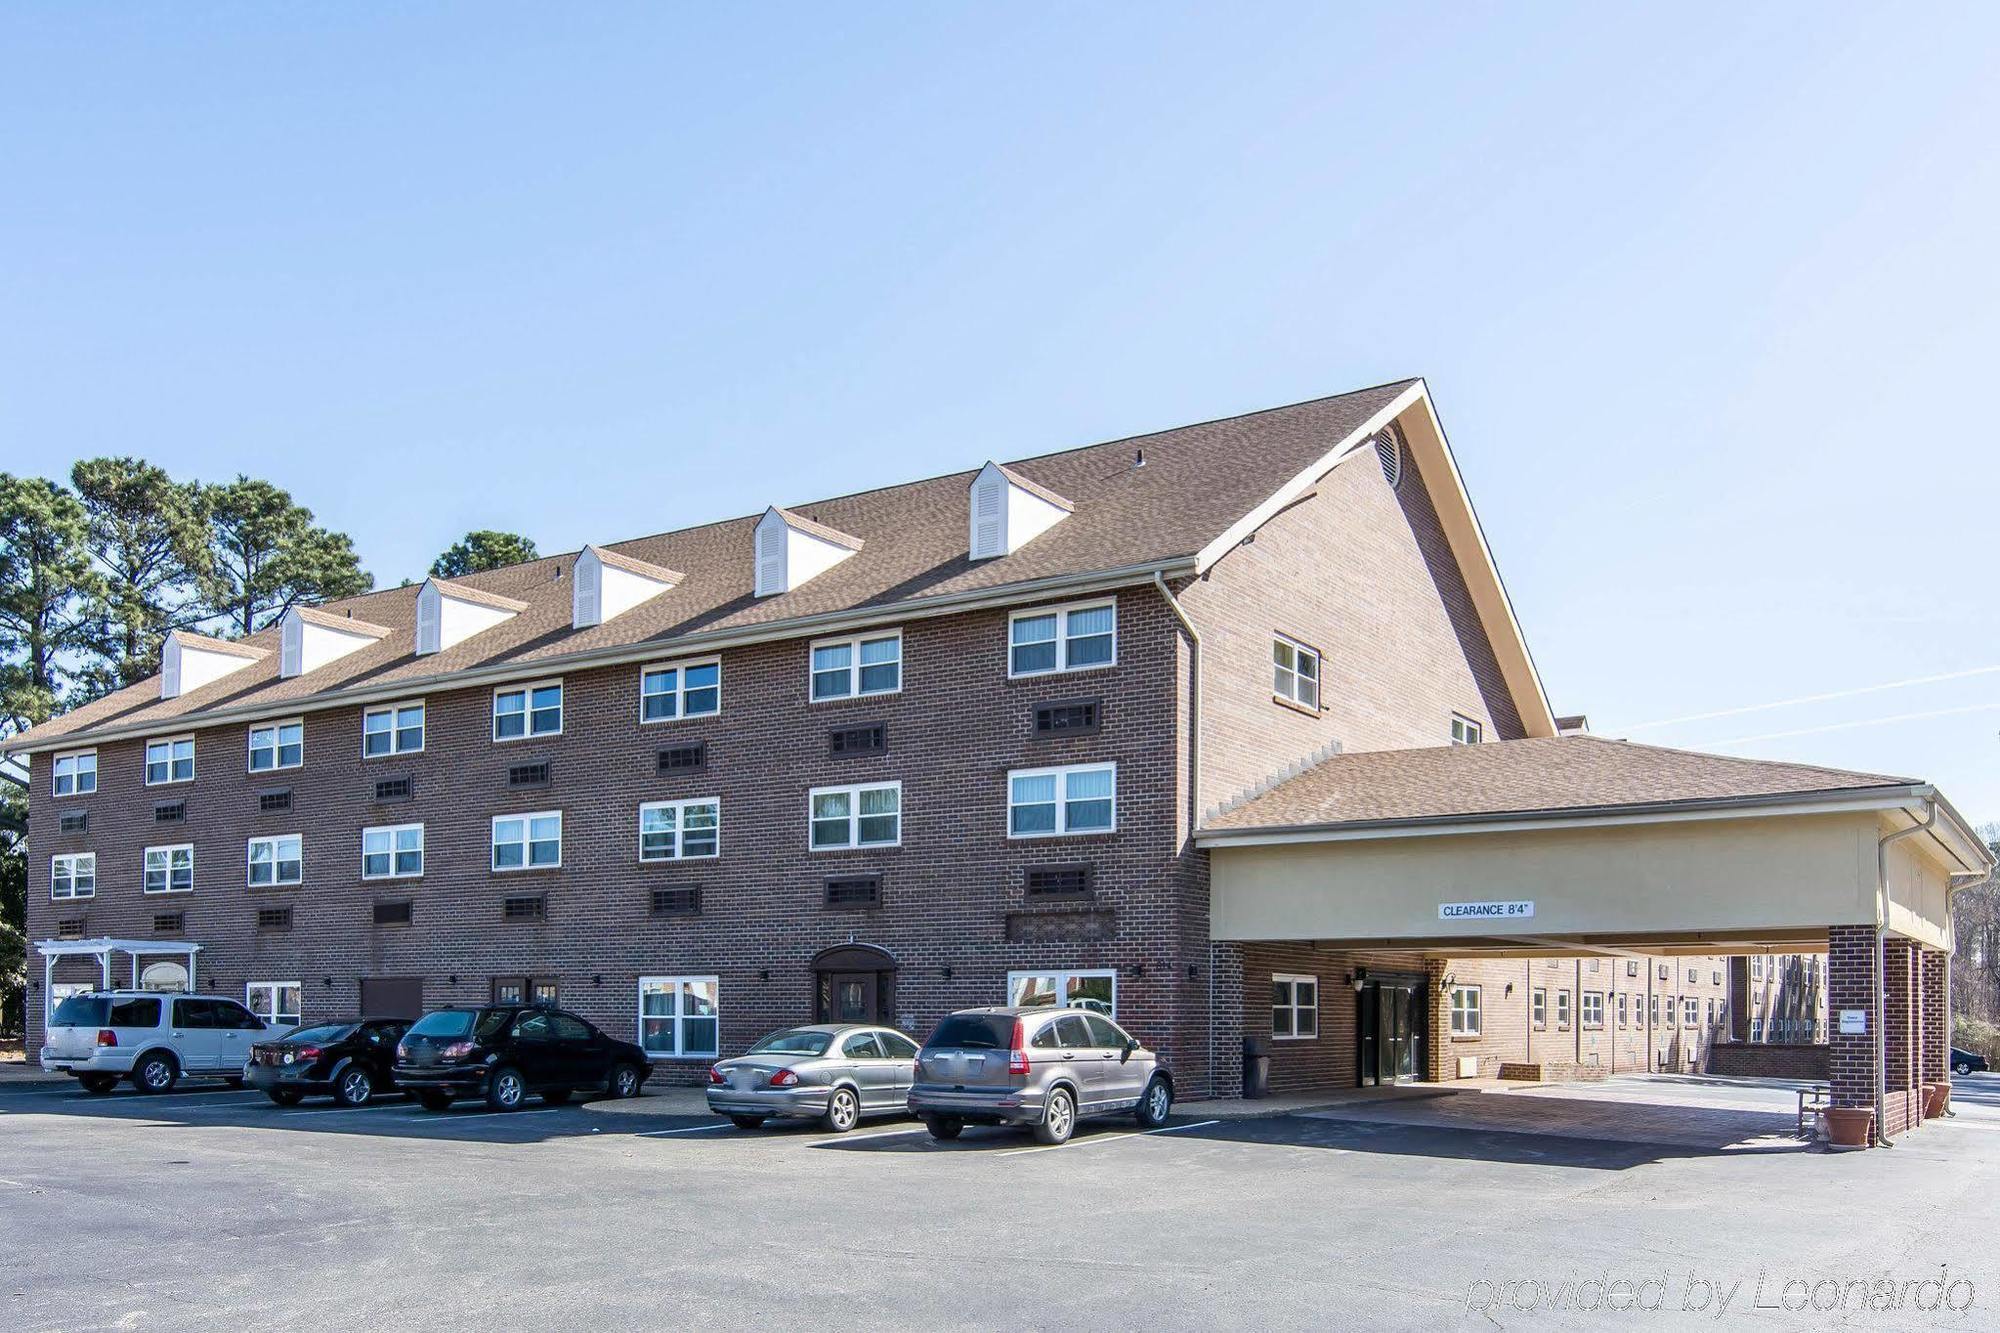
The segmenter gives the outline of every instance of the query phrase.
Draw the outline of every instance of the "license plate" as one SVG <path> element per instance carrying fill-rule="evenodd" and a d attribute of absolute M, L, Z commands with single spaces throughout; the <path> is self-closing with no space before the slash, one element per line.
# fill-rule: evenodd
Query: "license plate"
<path fill-rule="evenodd" d="M 966 1068 L 966 1072 L 970 1074 L 977 1074 L 983 1072 L 985 1056 L 966 1056 L 962 1058 Z"/>
<path fill-rule="evenodd" d="M 731 1071 L 730 1079 L 732 1087 L 738 1090 L 748 1090 L 755 1086 L 756 1076 L 754 1071 L 742 1069 Z"/>

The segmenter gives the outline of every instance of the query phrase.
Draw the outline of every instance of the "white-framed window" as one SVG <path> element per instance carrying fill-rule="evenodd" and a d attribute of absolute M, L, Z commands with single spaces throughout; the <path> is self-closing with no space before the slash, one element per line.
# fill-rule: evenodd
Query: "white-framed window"
<path fill-rule="evenodd" d="M 1660 996 L 1656 994 L 1650 997 L 1649 1014 L 1649 1021 L 1656 1026 L 1660 1023 Z"/>
<path fill-rule="evenodd" d="M 1761 1042 L 1764 1038 L 1764 1024 L 1762 1019 L 1752 1019 L 1750 1025 L 1750 1041 L 1755 1042 Z"/>
<path fill-rule="evenodd" d="M 95 897 L 95 853 L 57 854 L 51 858 L 51 900 L 60 901 Z"/>
<path fill-rule="evenodd" d="M 1115 969 L 1037 969 L 1012 971 L 1008 975 L 1007 1005 L 1017 1007 L 1061 1007 L 1082 1009 L 1116 1018 L 1117 975 Z"/>
<path fill-rule="evenodd" d="M 248 730 L 248 770 L 253 773 L 303 766 L 303 721 L 298 719 L 251 726 Z"/>
<path fill-rule="evenodd" d="M 901 782 L 897 782 L 811 789 L 809 796 L 809 844 L 813 851 L 855 847 L 888 847 L 900 845 L 901 811 Z"/>
<path fill-rule="evenodd" d="M 150 894 L 190 892 L 193 886 L 194 850 L 192 844 L 145 847 L 143 855 L 143 892 Z"/>
<path fill-rule="evenodd" d="M 641 668 L 641 724 L 717 715 L 720 710 L 720 658 L 709 659 L 655 664 Z"/>
<path fill-rule="evenodd" d="M 1692 985 L 1697 983 L 1699 972 L 1698 968 L 1691 967 L 1687 969 L 1687 983 Z"/>
<path fill-rule="evenodd" d="M 719 798 L 710 797 L 684 800 L 642 803 L 639 808 L 639 859 L 644 862 L 713 858 L 719 855 Z"/>
<path fill-rule="evenodd" d="M 1690 996 L 1683 998 L 1683 1026 L 1693 1027 L 1698 1025 L 1700 1017 L 1699 998 Z"/>
<path fill-rule="evenodd" d="M 1450 1036 L 1455 1037 L 1477 1037 L 1481 1035 L 1481 988 L 1477 986 L 1459 986 L 1453 988 L 1450 994 Z"/>
<path fill-rule="evenodd" d="M 1538 1030 L 1545 1029 L 1547 1025 L 1547 990 L 1542 987 L 1534 987 L 1531 993 L 1531 1018 L 1533 1028 Z"/>
<path fill-rule="evenodd" d="M 563 686 L 560 680 L 496 689 L 493 696 L 493 740 L 497 742 L 561 734 L 563 727 Z"/>
<path fill-rule="evenodd" d="M 1752 978 L 1761 979 L 1763 972 L 1763 961 L 1761 956 L 1752 956 L 1750 960 L 1750 974 Z"/>
<path fill-rule="evenodd" d="M 420 752 L 425 748 L 425 705 L 422 700 L 368 709 L 363 714 L 363 758 L 372 758 Z"/>
<path fill-rule="evenodd" d="M 1453 714 L 1450 727 L 1451 745 L 1470 745 L 1480 743 L 1483 739 L 1483 728 L 1480 723 L 1461 714 Z"/>
<path fill-rule="evenodd" d="M 1567 989 L 1558 989 L 1556 999 L 1556 1013 L 1558 1028 L 1565 1030 L 1569 1028 L 1571 1021 L 1571 992 Z"/>
<path fill-rule="evenodd" d="M 684 977 L 654 976 L 639 978 L 638 1044 L 653 1058 L 714 1058 L 719 1052 L 719 986 L 717 977 Z"/>
<path fill-rule="evenodd" d="M 1116 764 L 1105 763 L 1038 769 L 1011 770 L 1008 775 L 1008 833 L 1011 838 L 1047 837 L 1115 831 Z"/>
<path fill-rule="evenodd" d="M 1298 1040 L 1316 1038 L 1318 1034 L 1318 985 L 1316 976 L 1288 975 L 1279 974 L 1272 977 L 1272 1035 L 1274 1039 Z"/>
<path fill-rule="evenodd" d="M 1020 677 L 1081 670 L 1116 664 L 1116 602 L 1106 600 L 1015 612 L 1009 618 L 1009 677 Z"/>
<path fill-rule="evenodd" d="M 1581 997 L 1581 1020 L 1584 1028 L 1602 1028 L 1604 1021 L 1604 997 L 1601 992 L 1585 991 Z"/>
<path fill-rule="evenodd" d="M 195 772 L 195 740 L 191 735 L 146 742 L 145 751 L 145 785 L 161 785 L 191 781 Z"/>
<path fill-rule="evenodd" d="M 368 827 L 362 830 L 362 879 L 388 879 L 421 877 L 424 871 L 425 828 L 421 822 L 401 825 Z"/>
<path fill-rule="evenodd" d="M 902 631 L 895 630 L 884 633 L 814 641 L 809 648 L 811 701 L 820 701 L 897 693 L 901 690 Z"/>
<path fill-rule="evenodd" d="M 297 981 L 254 981 L 246 984 L 245 1006 L 254 1014 L 266 1022 L 282 1027 L 297 1027 L 302 1021 L 302 986 Z"/>
<path fill-rule="evenodd" d="M 491 868 L 495 871 L 512 871 L 541 868 L 553 868 L 561 866 L 562 811 L 546 811 L 492 818 L 491 850 Z"/>
<path fill-rule="evenodd" d="M 1618 1026 L 1622 1028 L 1628 1026 L 1629 1022 L 1630 997 L 1629 993 L 1622 992 L 1617 994 L 1617 1018 Z"/>
<path fill-rule="evenodd" d="M 1320 705 L 1321 656 L 1318 651 L 1279 633 L 1273 639 L 1273 690 L 1277 698 L 1316 710 Z"/>
<path fill-rule="evenodd" d="M 97 751 L 93 749 L 54 755 L 52 767 L 52 794 L 57 797 L 93 794 L 97 787 Z"/>
<path fill-rule="evenodd" d="M 297 885 L 302 882 L 302 838 L 298 835 L 283 835 L 249 839 L 247 846 L 247 882 L 250 886 Z"/>

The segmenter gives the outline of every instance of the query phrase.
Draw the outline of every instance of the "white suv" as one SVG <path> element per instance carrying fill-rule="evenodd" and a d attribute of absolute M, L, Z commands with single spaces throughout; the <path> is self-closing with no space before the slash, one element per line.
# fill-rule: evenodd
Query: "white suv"
<path fill-rule="evenodd" d="M 231 1086 L 241 1086 L 251 1043 L 286 1030 L 284 1026 L 269 1025 L 234 1000 L 218 997 L 129 990 L 83 992 L 63 999 L 50 1019 L 39 1059 L 43 1070 L 75 1076 L 88 1093 L 110 1093 L 120 1076 L 128 1077 L 138 1092 L 161 1093 L 171 1090 L 182 1075 L 223 1077 Z"/>

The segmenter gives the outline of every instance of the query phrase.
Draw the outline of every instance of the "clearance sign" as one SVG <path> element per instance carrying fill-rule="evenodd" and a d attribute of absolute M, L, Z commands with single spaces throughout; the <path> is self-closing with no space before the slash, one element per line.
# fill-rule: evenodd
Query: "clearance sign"
<path fill-rule="evenodd" d="M 1441 903 L 1439 907 L 1439 919 L 1448 921 L 1467 920 L 1517 920 L 1534 917 L 1534 901 L 1504 901 Z"/>

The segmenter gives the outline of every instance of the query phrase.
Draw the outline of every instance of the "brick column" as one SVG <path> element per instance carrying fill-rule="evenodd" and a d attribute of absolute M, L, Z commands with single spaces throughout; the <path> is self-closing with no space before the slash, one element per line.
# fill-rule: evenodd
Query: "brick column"
<path fill-rule="evenodd" d="M 1214 1097 L 1239 1098 L 1243 1091 L 1243 1053 L 1246 989 L 1242 946 L 1236 943 L 1215 942 L 1209 948 L 1209 965 L 1212 969 L 1213 1009 L 1209 1016 L 1213 1052 L 1212 1067 L 1208 1071 L 1208 1095 Z"/>
<path fill-rule="evenodd" d="M 1876 1011 L 1873 977 L 1874 932 L 1872 926 L 1830 926 L 1827 987 L 1832 1018 L 1829 1031 L 1829 1078 L 1833 1105 L 1840 1107 L 1874 1107 L 1874 1034 Z M 1842 1009 L 1860 1009 L 1868 1014 L 1867 1032 L 1843 1034 L 1837 1017 Z"/>
<path fill-rule="evenodd" d="M 1886 1014 L 1884 1024 L 1884 1134 L 1892 1136 L 1906 1131 L 1917 1124 L 1921 1090 L 1915 1090 L 1918 1058 L 1917 1048 L 1918 998 L 1916 949 L 1909 941 L 1892 938 L 1885 942 L 1883 971 Z"/>
<path fill-rule="evenodd" d="M 1447 959 L 1427 955 L 1424 961 L 1427 995 L 1426 1012 L 1428 1016 L 1427 1051 L 1425 1079 L 1432 1082 L 1443 1082 L 1447 1076 L 1446 1069 L 1450 1054 L 1450 997 L 1440 990 L 1446 971 Z"/>
<path fill-rule="evenodd" d="M 1925 1017 L 1923 1079 L 1932 1082 L 1949 1082 L 1951 1024 L 1947 975 L 1949 956 L 1942 951 L 1926 951 L 1923 955 L 1923 993 Z"/>

